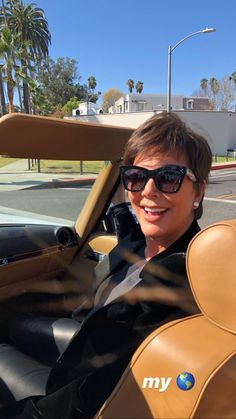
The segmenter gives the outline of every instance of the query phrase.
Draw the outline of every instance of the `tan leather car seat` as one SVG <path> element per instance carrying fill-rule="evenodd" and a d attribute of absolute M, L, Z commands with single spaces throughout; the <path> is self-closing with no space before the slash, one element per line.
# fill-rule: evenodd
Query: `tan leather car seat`
<path fill-rule="evenodd" d="M 127 368 L 113 392 L 96 417 L 101 418 L 146 418 L 236 418 L 236 242 L 236 220 L 228 220 L 209 226 L 197 234 L 190 243 L 187 253 L 187 271 L 192 290 L 202 314 L 197 315 L 171 322 L 157 329 L 143 342 L 134 355 L 130 364 Z M 177 376 L 183 372 L 190 372 L 196 380 L 194 386 L 187 391 L 181 390 L 176 383 Z M 159 384 L 159 388 L 143 388 L 144 377 L 158 378 L 151 383 Z M 165 391 L 161 391 L 161 379 L 171 378 L 171 382 Z"/>

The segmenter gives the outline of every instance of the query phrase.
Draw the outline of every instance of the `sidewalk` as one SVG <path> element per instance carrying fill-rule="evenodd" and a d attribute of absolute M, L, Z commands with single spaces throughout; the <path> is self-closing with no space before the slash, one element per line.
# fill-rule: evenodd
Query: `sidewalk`
<path fill-rule="evenodd" d="M 25 172 L 23 171 L 27 170 L 28 164 L 28 160 L 26 159 L 20 159 L 12 163 L 6 165 L 2 167 L 0 167 L 0 173 L 15 173 L 19 171 L 20 172 Z"/>
<path fill-rule="evenodd" d="M 84 174 L 82 175 L 78 174 L 56 173 L 39 173 L 36 171 L 32 171 L 28 170 L 28 159 L 21 159 L 0 168 L 0 191 L 14 190 L 34 188 L 46 188 L 67 187 L 69 182 L 71 187 L 76 186 L 91 186 L 96 179 L 97 175 L 91 174 Z"/>
<path fill-rule="evenodd" d="M 97 175 L 87 173 L 82 175 L 78 174 L 56 173 L 41 173 L 30 171 L 28 169 L 28 159 L 21 159 L 0 168 L 0 191 L 16 190 L 34 188 L 40 189 L 41 188 L 55 188 L 59 187 L 61 188 L 71 186 L 71 187 L 78 186 L 91 186 L 96 179 Z M 234 162 L 213 163 L 212 170 L 216 170 L 232 168 L 236 168 L 236 161 Z"/>

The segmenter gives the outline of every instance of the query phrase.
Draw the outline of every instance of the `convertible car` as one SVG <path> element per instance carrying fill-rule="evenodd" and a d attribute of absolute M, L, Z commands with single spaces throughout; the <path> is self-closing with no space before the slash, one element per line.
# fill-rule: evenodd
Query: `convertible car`
<path fill-rule="evenodd" d="M 14 158 L 86 161 L 93 160 L 105 162 L 75 222 L 59 222 L 55 220 L 20 218 L 0 220 L 0 321 L 4 322 L 15 313 L 39 313 L 46 316 L 70 317 L 75 308 L 85 305 L 84 295 L 92 294 L 95 280 L 94 269 L 117 243 L 116 233 L 109 210 L 112 196 L 118 186 L 119 167 L 125 144 L 133 129 L 31 116 L 19 114 L 2 117 L 0 121 L 0 154 Z M 204 228 L 190 243 L 187 254 L 187 271 L 192 290 L 201 313 L 169 323 L 157 329 L 141 344 L 114 390 L 95 417 L 100 418 L 236 418 L 236 306 L 235 302 L 236 282 L 235 256 L 236 242 L 236 220 L 226 220 Z M 168 390 L 164 390 L 168 383 Z"/>

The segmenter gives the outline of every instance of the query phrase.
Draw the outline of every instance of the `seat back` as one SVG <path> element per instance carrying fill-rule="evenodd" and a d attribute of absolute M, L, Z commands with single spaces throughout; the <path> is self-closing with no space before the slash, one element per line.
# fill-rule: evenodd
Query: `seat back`
<path fill-rule="evenodd" d="M 203 314 L 212 322 L 218 326 L 233 333 L 236 333 L 236 306 L 235 302 L 236 290 L 236 220 L 231 220 L 227 221 L 223 221 L 207 227 L 194 238 L 190 244 L 187 254 L 186 264 L 189 281 L 196 301 Z"/>
<path fill-rule="evenodd" d="M 196 235 L 191 242 L 188 248 L 186 260 L 188 276 L 195 299 L 202 313 L 166 324 L 155 331 L 143 342 L 135 353 L 130 363 L 113 392 L 98 414 L 99 418 L 200 418 L 236 418 L 236 306 L 235 302 L 236 280 L 236 220 L 229 220 L 209 226 Z M 183 381 L 179 375 L 186 372 L 191 373 L 195 380 L 195 384 L 191 387 L 191 375 L 186 385 L 189 390 L 183 390 Z"/>

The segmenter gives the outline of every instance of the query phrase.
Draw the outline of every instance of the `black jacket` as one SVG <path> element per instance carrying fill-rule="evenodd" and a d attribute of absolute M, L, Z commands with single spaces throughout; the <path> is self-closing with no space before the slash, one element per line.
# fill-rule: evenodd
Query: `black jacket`
<path fill-rule="evenodd" d="M 150 260 L 141 271 L 142 280 L 138 287 L 153 287 L 157 285 L 165 290 L 170 288 L 178 293 L 180 291 L 180 297 L 173 301 L 165 300 L 158 302 L 151 299 L 137 301 L 134 305 L 122 300 L 103 307 L 95 307 L 85 319 L 81 328 L 52 370 L 47 385 L 47 395 L 40 398 L 34 397 L 16 404 L 2 417 L 7 418 L 31 419 L 35 418 L 56 419 L 92 418 L 112 391 L 127 365 L 136 349 L 146 336 L 161 325 L 171 320 L 192 314 L 198 311 L 191 293 L 186 276 L 185 263 L 185 253 L 188 245 L 193 236 L 200 230 L 195 220 L 185 234 L 167 249 Z M 140 237 L 129 235 L 109 255 L 97 268 L 96 273 L 99 282 L 110 275 L 110 279 L 119 282 L 124 276 L 130 265 L 123 260 L 124 250 L 142 255 L 144 247 L 144 239 Z M 159 271 L 159 266 L 170 271 L 168 277 L 163 279 Z M 174 274 L 178 275 L 176 280 Z"/>

